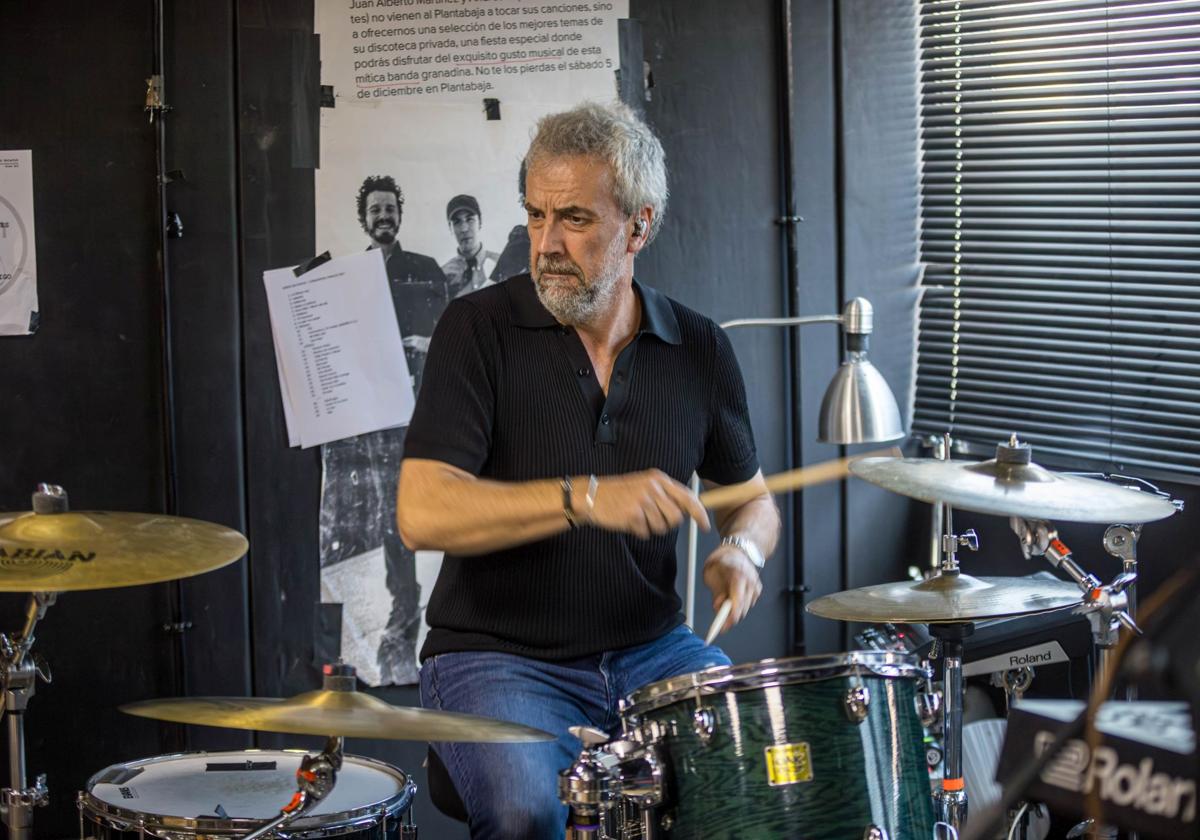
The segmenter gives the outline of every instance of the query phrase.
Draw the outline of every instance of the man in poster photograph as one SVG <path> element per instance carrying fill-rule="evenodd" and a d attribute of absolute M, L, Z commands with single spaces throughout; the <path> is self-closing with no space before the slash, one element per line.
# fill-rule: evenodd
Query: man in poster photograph
<path fill-rule="evenodd" d="M 366 177 L 358 191 L 357 206 L 359 222 L 370 239 L 369 247 L 383 250 L 386 272 L 415 390 L 419 387 L 422 367 L 434 325 L 451 296 L 446 276 L 432 257 L 402 249 L 399 238 L 404 202 L 403 193 L 393 177 L 387 175 Z"/>
<path fill-rule="evenodd" d="M 519 224 L 514 226 L 491 274 L 491 279 L 495 282 L 500 282 L 514 276 L 529 272 L 530 241 L 526 225 Z M 526 163 L 522 161 L 518 174 L 518 205 L 523 208 L 525 203 L 525 191 Z"/>
<path fill-rule="evenodd" d="M 321 565 L 326 566 L 366 555 L 382 546 L 387 585 L 392 605 L 376 651 L 379 684 L 410 684 L 417 681 L 416 644 L 421 622 L 420 590 L 415 571 L 415 555 L 400 541 L 392 514 L 396 501 L 395 479 L 404 445 L 405 429 L 394 427 L 330 443 L 322 449 L 325 478 L 320 515 Z M 381 249 L 414 390 L 418 388 L 432 330 L 451 296 L 448 280 L 433 258 L 402 248 L 399 239 L 404 197 L 393 176 L 366 177 L 358 190 L 356 202 L 359 223 L 370 239 L 368 249 Z"/>
<path fill-rule="evenodd" d="M 447 222 L 457 242 L 456 254 L 441 267 L 446 276 L 452 297 L 458 297 L 494 284 L 490 276 L 496 265 L 498 254 L 485 248 L 481 239 L 482 216 L 477 199 L 473 196 L 462 194 L 451 199 L 446 208 Z"/>

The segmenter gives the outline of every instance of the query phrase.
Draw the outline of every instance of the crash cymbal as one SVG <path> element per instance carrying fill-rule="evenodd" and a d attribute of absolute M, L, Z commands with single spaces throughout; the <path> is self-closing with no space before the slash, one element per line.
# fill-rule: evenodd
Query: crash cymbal
<path fill-rule="evenodd" d="M 92 511 L 51 513 L 0 513 L 0 591 L 15 592 L 86 590 L 153 583 L 188 577 L 216 569 L 245 556 L 248 544 L 244 536 L 232 529 L 199 520 L 156 514 Z"/>
<path fill-rule="evenodd" d="M 975 577 L 960 573 L 938 575 L 926 580 L 881 584 L 826 595 L 809 603 L 805 609 L 815 615 L 836 620 L 866 622 L 938 623 L 972 621 L 1041 612 L 1082 603 L 1082 593 L 1075 584 L 1062 581 L 1019 577 Z"/>
<path fill-rule="evenodd" d="M 851 473 L 871 483 L 902 495 L 928 502 L 945 502 L 958 509 L 988 514 L 1044 520 L 1110 524 L 1131 524 L 1155 521 L 1171 515 L 1177 511 L 1169 499 L 1094 479 L 1054 473 L 1031 462 L 1029 446 L 1013 442 L 999 446 L 997 458 L 981 462 L 926 459 L 866 458 L 850 463 Z"/>
<path fill-rule="evenodd" d="M 137 716 L 173 722 L 295 734 L 444 742 L 532 742 L 554 740 L 555 736 L 531 727 L 479 716 L 414 707 L 395 707 L 368 694 L 339 690 L 316 690 L 287 699 L 222 697 L 202 698 L 178 698 L 142 701 L 120 706 L 121 711 Z"/>

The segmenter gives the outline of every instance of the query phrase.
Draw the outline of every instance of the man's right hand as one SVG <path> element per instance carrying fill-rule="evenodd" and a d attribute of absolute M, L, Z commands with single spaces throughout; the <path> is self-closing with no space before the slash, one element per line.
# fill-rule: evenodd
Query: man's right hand
<path fill-rule="evenodd" d="M 708 513 L 692 491 L 660 470 L 653 469 L 642 472 L 600 478 L 594 498 L 594 506 L 589 509 L 585 500 L 587 478 L 573 482 L 574 509 L 584 521 L 605 529 L 631 533 L 643 539 L 664 534 L 677 527 L 687 517 L 694 519 L 702 530 L 710 529 Z"/>

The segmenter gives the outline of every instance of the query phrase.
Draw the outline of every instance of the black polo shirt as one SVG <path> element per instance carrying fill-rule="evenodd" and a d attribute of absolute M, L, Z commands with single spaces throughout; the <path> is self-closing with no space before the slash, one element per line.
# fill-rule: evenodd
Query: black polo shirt
<path fill-rule="evenodd" d="M 606 398 L 576 331 L 560 325 L 539 301 L 528 274 L 452 301 L 437 324 L 425 368 L 425 378 L 406 441 L 405 457 L 439 460 L 486 479 L 517 481 L 592 474 L 602 477 L 657 467 L 684 484 L 694 471 L 722 485 L 750 479 L 758 469 L 741 374 L 726 335 L 713 321 L 634 281 L 642 303 L 642 327 L 615 362 Z M 463 650 L 495 650 L 544 659 L 568 659 L 649 642 L 682 622 L 676 590 L 676 532 L 649 539 L 583 526 L 543 540 L 479 556 L 446 555 L 426 613 L 431 628 L 420 656 Z M 462 511 L 462 528 L 471 528 L 470 509 Z"/>

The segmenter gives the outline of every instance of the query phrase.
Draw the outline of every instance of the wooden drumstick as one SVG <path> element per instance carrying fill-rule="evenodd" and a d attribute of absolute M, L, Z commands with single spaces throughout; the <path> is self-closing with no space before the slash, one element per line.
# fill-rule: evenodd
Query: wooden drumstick
<path fill-rule="evenodd" d="M 801 488 L 842 478 L 849 474 L 849 465 L 855 460 L 871 457 L 900 457 L 902 453 L 896 446 L 887 449 L 836 459 L 775 474 L 764 479 L 767 490 L 773 493 L 790 492 Z M 745 482 L 716 488 L 700 493 L 698 498 L 703 506 L 710 509 L 715 508 L 734 507 L 762 494 L 762 484 Z"/>
<path fill-rule="evenodd" d="M 732 610 L 732 600 L 726 600 L 719 609 L 710 626 L 705 637 L 705 645 L 711 645 L 716 636 L 720 633 Z"/>
<path fill-rule="evenodd" d="M 849 465 L 855 460 L 868 457 L 900 457 L 902 453 L 896 446 L 886 449 L 844 458 L 836 459 L 776 474 L 764 479 L 767 490 L 772 493 L 788 492 L 808 486 L 842 478 L 849 474 Z M 739 484 L 720 487 L 699 494 L 700 503 L 707 508 L 733 507 L 761 495 L 763 487 L 757 483 L 746 482 Z M 732 601 L 727 599 L 719 609 L 705 636 L 705 644 L 711 644 L 720 633 L 732 610 Z"/>

